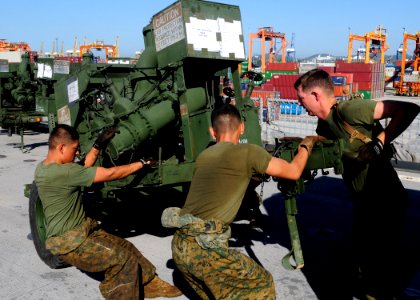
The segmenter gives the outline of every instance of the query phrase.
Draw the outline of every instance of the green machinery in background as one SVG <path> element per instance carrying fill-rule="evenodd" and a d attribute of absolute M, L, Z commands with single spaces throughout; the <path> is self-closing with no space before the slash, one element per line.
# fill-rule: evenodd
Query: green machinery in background
<path fill-rule="evenodd" d="M 35 74 L 35 65 L 30 63 L 29 54 L 23 54 L 21 63 L 8 64 L 8 62 L 1 63 L 0 74 L 0 126 L 3 128 L 8 130 L 8 134 L 11 135 L 13 131 L 20 132 L 25 125 L 39 123 L 44 115 L 42 112 L 36 111 L 36 97 L 39 92 L 37 81 Z"/>
<path fill-rule="evenodd" d="M 8 134 L 17 133 L 21 135 L 21 141 L 23 147 L 23 133 L 26 128 L 34 128 L 42 122 L 46 123 L 49 115 L 53 118 L 56 109 L 55 107 L 54 84 L 59 80 L 69 74 L 71 69 L 75 69 L 78 66 L 67 61 L 55 60 L 51 57 L 34 58 L 32 62 L 28 53 L 23 53 L 21 59 L 21 63 L 10 63 L 6 60 L 0 60 L 0 127 L 8 130 Z"/>

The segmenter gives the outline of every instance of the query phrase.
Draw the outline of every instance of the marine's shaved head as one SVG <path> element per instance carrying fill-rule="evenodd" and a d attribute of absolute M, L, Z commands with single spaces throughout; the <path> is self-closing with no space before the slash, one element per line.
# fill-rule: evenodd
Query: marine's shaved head
<path fill-rule="evenodd" d="M 214 131 L 218 133 L 233 132 L 237 130 L 241 124 L 241 117 L 239 112 L 237 108 L 230 104 L 225 104 L 221 106 L 214 109 L 211 115 L 211 120 L 212 126 Z"/>
<path fill-rule="evenodd" d="M 49 139 L 49 149 L 54 149 L 60 144 L 65 144 L 67 145 L 79 140 L 79 135 L 77 131 L 72 127 L 68 125 L 64 124 L 58 124 L 52 131 L 50 134 Z"/>

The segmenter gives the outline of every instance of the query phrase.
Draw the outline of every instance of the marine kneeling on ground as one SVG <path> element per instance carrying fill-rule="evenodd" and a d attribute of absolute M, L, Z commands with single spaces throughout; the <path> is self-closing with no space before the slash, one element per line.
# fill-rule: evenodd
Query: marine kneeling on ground
<path fill-rule="evenodd" d="M 82 187 L 90 187 L 93 183 L 104 182 L 124 178 L 142 168 L 145 164 L 138 162 L 109 168 L 97 167 L 92 167 L 96 160 L 101 150 L 115 134 L 115 129 L 111 128 L 103 131 L 85 158 L 83 166 L 73 162 L 79 150 L 79 136 L 76 130 L 71 126 L 60 124 L 51 132 L 49 139 L 49 147 L 47 157 L 37 167 L 35 173 L 35 179 L 45 214 L 47 235 L 46 246 L 54 255 L 59 255 L 62 260 L 84 271 L 91 272 L 105 272 L 105 277 L 98 288 L 105 299 L 139 299 L 141 294 L 140 285 L 144 288 L 144 298 L 173 297 L 183 295 L 177 288 L 164 281 L 157 276 L 155 266 L 145 258 L 137 248 L 127 240 L 110 234 L 99 228 L 97 222 L 85 216 L 82 198 Z"/>
<path fill-rule="evenodd" d="M 239 144 L 239 138 L 245 129 L 237 108 L 230 104 L 224 104 L 213 111 L 211 117 L 212 126 L 209 131 L 216 139 L 216 144 L 203 151 L 197 159 L 193 177 L 184 208 L 167 208 L 162 215 L 162 226 L 177 228 L 172 241 L 172 253 L 175 264 L 196 293 L 203 299 L 275 299 L 275 287 L 272 275 L 255 261 L 237 250 L 229 248 L 228 243 L 230 236 L 230 224 L 235 218 L 249 183 L 254 174 L 266 174 L 284 179 L 297 180 L 301 176 L 314 143 L 320 138 L 316 136 L 308 137 L 303 139 L 292 163 L 272 156 L 260 146 L 249 144 Z"/>

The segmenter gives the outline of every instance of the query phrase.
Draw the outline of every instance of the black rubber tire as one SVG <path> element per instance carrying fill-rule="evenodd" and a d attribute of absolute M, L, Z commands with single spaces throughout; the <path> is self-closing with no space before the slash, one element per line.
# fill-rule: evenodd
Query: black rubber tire
<path fill-rule="evenodd" d="M 44 214 L 41 200 L 39 196 L 36 184 L 33 181 L 31 188 L 30 196 L 29 201 L 29 215 L 31 234 L 37 254 L 46 265 L 53 269 L 65 268 L 70 265 L 66 263 L 57 255 L 53 255 L 45 246 L 46 237 L 45 218 Z"/>

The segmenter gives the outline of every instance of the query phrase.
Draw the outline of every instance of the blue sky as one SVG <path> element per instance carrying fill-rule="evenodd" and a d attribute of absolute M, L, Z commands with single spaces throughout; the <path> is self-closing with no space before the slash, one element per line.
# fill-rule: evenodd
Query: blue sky
<path fill-rule="evenodd" d="M 419 6 L 418 0 L 394 1 L 347 1 L 327 0 L 321 1 L 241 0 L 221 0 L 217 2 L 240 6 L 247 53 L 248 55 L 248 41 L 250 32 L 257 32 L 259 27 L 270 26 L 277 32 L 285 33 L 289 42 L 294 32 L 294 45 L 297 57 L 301 58 L 317 53 L 327 53 L 335 55 L 347 55 L 349 28 L 353 34 L 361 35 L 374 30 L 380 24 L 388 31 L 387 43 L 390 48 L 385 54 L 395 54 L 403 38 L 403 27 L 408 32 L 414 34 L 420 30 L 419 18 L 414 13 Z M 143 27 L 149 23 L 152 16 L 176 1 L 173 0 L 158 0 L 112 1 L 108 0 L 94 1 L 79 0 L 65 1 L 19 0 L 21 1 L 1 1 L 0 37 L 12 42 L 23 41 L 28 42 L 33 50 L 39 50 L 43 42 L 45 52 L 50 51 L 54 41 L 58 41 L 58 49 L 64 42 L 64 50 L 72 49 L 75 36 L 82 44 L 85 37 L 91 42 L 104 40 L 105 44 L 114 44 L 118 35 L 121 56 L 133 56 L 135 52 L 144 48 L 142 33 Z M 260 49 L 259 44 L 255 44 L 254 49 Z M 355 42 L 355 50 L 361 42 Z"/>

